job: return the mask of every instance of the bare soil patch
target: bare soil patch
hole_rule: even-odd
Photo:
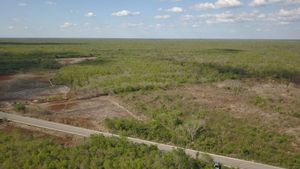
[[[65,86],[52,86],[49,81],[55,75],[52,73],[45,72],[47,73],[29,73],[10,75],[7,77],[2,78],[2,80],[0,80],[0,102],[7,101],[30,100],[34,100],[38,99],[42,97],[46,97],[55,95],[63,97],[65,95],[69,92],[69,88]]]
[[[0,73],[0,81],[10,80],[11,79],[13,75],[7,74],[9,75],[1,75]]]
[[[121,117],[126,118],[132,118],[136,119],[138,117],[135,116],[123,107],[116,106],[114,101],[112,103],[112,98],[108,96],[103,97],[98,97],[89,99],[81,100],[62,100],[50,102],[32,102],[30,101],[26,102],[26,110],[23,112],[15,112],[12,104],[7,103],[2,105],[3,106],[2,110],[6,112],[11,112],[24,115],[25,116],[33,117],[72,125],[81,127],[103,131],[107,131],[104,125],[104,120],[107,118]]]
[[[54,73],[44,72],[46,73],[28,73],[11,75],[3,78],[0,82],[0,110],[7,112],[11,112],[52,121],[98,130],[106,130],[103,123],[106,118],[121,117],[126,117],[138,119],[139,118],[117,103],[113,98],[109,96],[97,97],[85,99],[69,99],[69,93],[70,89],[65,86],[52,85],[49,80],[53,78]],[[13,105],[16,101],[25,104],[25,110],[20,112],[16,112]]]
[[[99,130],[106,130],[103,123],[106,118],[123,117],[136,118],[130,114],[125,110],[117,106],[111,101],[111,97],[106,96],[98,97],[89,99],[81,100],[71,100],[51,102],[41,103],[35,103],[30,105],[31,112],[38,112],[30,115],[41,118],[45,118],[45,119],[64,123],[82,127],[94,129]],[[34,109],[38,110],[40,111],[34,111]]]
[[[84,61],[88,61],[95,60],[98,58],[96,57],[79,57],[75,58],[59,58],[55,60],[60,64],[65,65],[66,65],[79,63]]]

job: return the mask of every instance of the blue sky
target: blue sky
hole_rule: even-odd
[[[100,38],[224,38],[261,39],[300,39],[300,0],[0,0],[0,37],[77,37]]]

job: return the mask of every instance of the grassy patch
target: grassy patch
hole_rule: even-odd
[[[260,96],[256,96],[252,98],[252,103],[257,106],[262,108],[266,108],[264,107],[268,106],[268,101],[262,97]]]

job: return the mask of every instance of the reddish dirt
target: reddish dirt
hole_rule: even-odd
[[[0,81],[5,81],[10,80],[14,77],[11,77],[14,75],[11,74],[9,75],[0,75]]]
[[[66,110],[71,108],[77,104],[76,102],[67,102],[63,101],[61,102],[53,102],[49,103],[49,110],[52,111],[59,111]]]
[[[81,100],[66,100],[51,102],[28,102],[26,105],[26,110],[22,115],[58,122],[72,125],[96,130],[107,131],[104,125],[104,121],[106,118],[123,117],[136,119],[138,116],[134,115],[123,107],[119,105],[116,105],[112,98],[107,96],[93,98]],[[9,106],[5,105],[6,109],[3,111],[9,112],[13,112],[13,106]],[[17,113],[22,113],[20,112],[14,112]]]
[[[121,117],[139,118],[118,104],[109,97],[100,97],[76,100],[68,100],[68,92],[71,90],[65,86],[51,86],[49,80],[55,75],[52,73],[43,72],[41,73],[33,73],[17,74],[10,76],[11,80],[6,80],[0,81],[0,110],[7,112],[12,112],[21,114],[27,116],[39,118],[73,125],[98,130],[106,130],[104,126],[104,121],[106,118]],[[24,112],[15,112],[13,106],[14,102],[20,102],[24,103],[26,108]]]

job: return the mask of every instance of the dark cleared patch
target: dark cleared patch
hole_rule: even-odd
[[[216,70],[219,72],[217,73],[224,74],[229,74],[241,76],[248,76],[249,74],[245,69],[241,68],[234,67],[221,65],[220,64],[210,63],[203,63],[198,66],[202,67],[206,67],[210,69]]]
[[[32,46],[41,45],[45,46],[52,45],[81,45],[84,43],[53,43],[55,42],[51,43],[41,42],[40,43],[34,42],[36,43],[24,42],[0,42],[0,45],[34,45]]]
[[[286,80],[290,82],[292,82],[296,84],[300,84],[300,72],[287,70],[287,69],[266,70],[260,71],[253,71],[240,67],[235,67],[222,65],[215,63],[202,63],[198,65],[199,69],[199,73],[203,73],[203,70],[216,70],[221,76],[221,80],[223,76],[224,79],[231,78],[231,79],[242,78],[272,78],[282,80]]]
[[[79,55],[73,52],[68,52],[70,53],[64,53],[55,55],[55,58],[81,58],[90,57],[94,57],[94,55],[93,54],[87,55]]]
[[[229,49],[225,48],[227,49],[221,49],[216,48],[212,49],[202,50],[206,53],[218,53],[222,54],[222,53],[226,54],[230,54],[239,53],[243,52],[244,50],[237,49],[233,49],[227,48]]]
[[[20,70],[41,69],[57,69],[61,67],[59,63],[55,61],[56,56],[61,56],[59,57],[65,58],[77,56],[81,56],[78,53],[74,52],[49,52],[35,51],[35,52],[19,54],[6,52],[0,53],[0,74],[14,73],[15,72]]]

